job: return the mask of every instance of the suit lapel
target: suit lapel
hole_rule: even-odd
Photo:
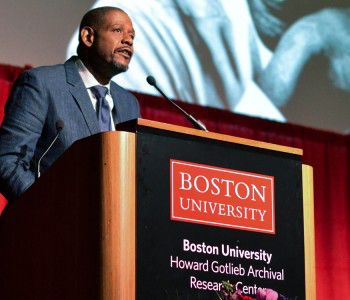
[[[65,66],[67,82],[70,86],[69,85],[69,90],[80,109],[86,122],[91,134],[99,133],[100,131],[96,114],[85,86],[80,76],[77,68],[75,62],[76,57],[72,57],[63,65]]]
[[[114,103],[114,107],[112,115],[113,117],[114,124],[118,124],[120,121],[120,107],[117,105],[119,104],[118,101],[120,97],[120,96],[117,90],[111,82],[110,88],[110,92]]]

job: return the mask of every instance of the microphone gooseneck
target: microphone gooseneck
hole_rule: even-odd
[[[40,168],[41,161],[45,155],[46,155],[58,138],[61,131],[63,130],[64,126],[64,122],[61,120],[57,120],[55,124],[55,125],[57,132],[54,138],[50,144],[47,148],[45,152],[43,153],[39,159],[37,165],[37,169],[36,178],[37,180],[40,176],[41,175]]]
[[[163,97],[171,103],[187,117],[195,128],[208,132],[208,131],[205,125],[200,121],[195,118],[190,114],[165,95],[163,91],[159,88],[156,82],[156,80],[153,76],[149,75],[148,77],[147,75],[146,81],[158,91]]]

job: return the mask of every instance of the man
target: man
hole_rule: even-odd
[[[131,58],[133,54],[133,42],[135,34],[131,20],[123,10],[113,7],[101,7],[88,12],[81,21],[78,51],[78,57],[71,57],[65,64],[45,67],[36,68],[24,73],[17,82],[8,103],[4,122],[0,132],[0,182],[1,192],[9,199],[14,199],[22,193],[35,181],[38,165],[38,161],[53,140],[57,133],[57,127],[63,127],[58,139],[50,150],[43,158],[41,162],[41,170],[45,171],[73,142],[99,132],[114,129],[114,124],[134,119],[140,116],[138,103],[135,97],[115,83],[110,81],[112,77],[127,70]]]

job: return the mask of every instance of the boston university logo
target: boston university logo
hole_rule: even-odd
[[[214,226],[275,234],[275,210],[274,187],[274,177],[270,176],[222,168],[176,160],[170,160],[170,194],[171,219],[178,221],[203,224]]]

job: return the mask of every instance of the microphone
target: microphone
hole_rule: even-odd
[[[149,84],[157,89],[158,92],[167,100],[171,103],[187,117],[195,128],[208,132],[208,131],[205,125],[200,121],[195,118],[190,114],[184,110],[184,109],[179,106],[173,101],[167,97],[164,93],[157,85],[156,80],[153,76],[149,75],[146,79]]]
[[[40,176],[41,175],[40,168],[41,161],[43,158],[48,152],[56,141],[64,127],[64,122],[60,119],[56,121],[55,125],[57,132],[55,137],[47,148],[45,152],[41,155],[40,159],[38,160],[37,167],[36,179],[38,179]]]

